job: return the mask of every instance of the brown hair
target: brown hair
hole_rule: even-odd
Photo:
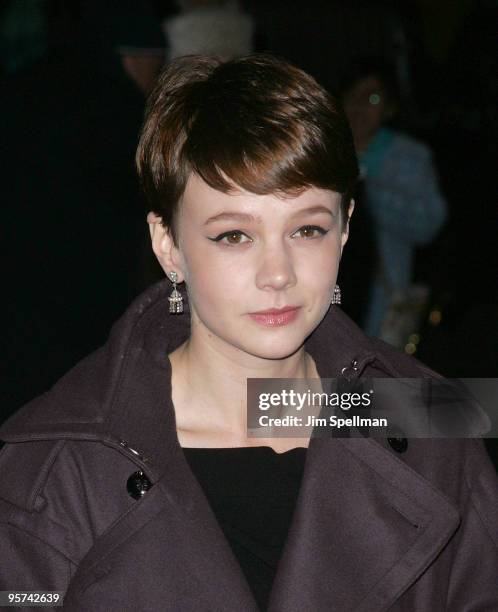
[[[345,222],[357,179],[358,169],[351,131],[341,107],[310,75],[283,60],[264,54],[255,54],[225,62],[209,57],[189,56],[175,60],[165,69],[149,99],[136,158],[138,173],[150,207],[170,230],[176,245],[178,236],[175,227],[176,212],[190,173],[194,172],[213,188],[226,193],[233,191],[235,185],[255,194],[297,195],[306,188],[313,187],[333,190],[342,194],[342,217]]]

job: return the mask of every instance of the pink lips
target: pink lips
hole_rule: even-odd
[[[250,313],[249,316],[255,321],[263,325],[272,327],[286,325],[293,321],[297,317],[298,307],[285,307],[281,309],[272,309],[262,312]]]

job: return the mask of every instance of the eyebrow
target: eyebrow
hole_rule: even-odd
[[[222,212],[209,218],[204,224],[205,226],[214,222],[228,220],[244,222],[250,222],[255,221],[260,224],[262,220],[260,216],[255,216],[245,213],[226,211],[228,212]],[[305,213],[312,214],[327,213],[334,218],[336,215],[327,207],[320,205],[316,205],[304,209],[300,209],[291,215],[291,219]]]
[[[203,225],[207,225],[217,221],[232,220],[243,222],[250,222],[256,220],[259,224],[261,221],[261,217],[255,217],[249,214],[244,213],[230,212],[223,212],[209,218]]]
[[[296,211],[291,217],[296,217],[303,213],[314,214],[327,213],[335,219],[335,213],[331,211],[328,207],[321,205],[317,205]]]

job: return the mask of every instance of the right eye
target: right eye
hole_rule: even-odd
[[[236,246],[252,240],[239,230],[232,230],[221,234],[214,238],[209,239],[215,242],[221,242],[226,245],[232,246]],[[243,237],[247,238],[247,240],[243,240]]]

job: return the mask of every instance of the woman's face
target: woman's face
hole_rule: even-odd
[[[281,198],[274,195],[257,195],[241,190],[233,194],[225,194],[213,189],[197,176],[191,175],[180,205],[178,220],[178,247],[174,246],[166,230],[152,217],[154,249],[165,272],[177,271],[180,281],[186,281],[192,318],[192,334],[199,333],[225,349],[235,349],[260,358],[281,359],[293,354],[320,322],[328,310],[336,281],[339,262],[348,233],[342,231],[340,204],[341,196],[335,192],[314,188],[309,189],[297,197]],[[254,314],[271,310],[293,308],[286,314]]]
[[[344,105],[344,109],[348,117],[355,141],[357,149],[361,152],[371,140],[381,126],[383,122],[389,114],[389,110],[386,101],[386,93],[380,80],[376,76],[372,75],[358,81],[349,91],[345,93],[343,100]]]

